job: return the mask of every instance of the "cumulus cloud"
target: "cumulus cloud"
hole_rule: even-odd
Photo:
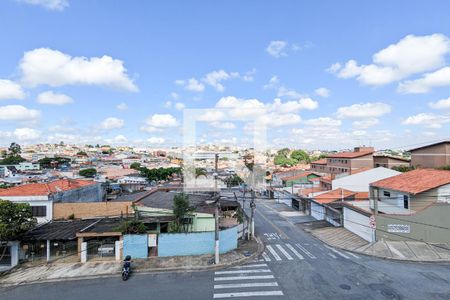
[[[35,129],[29,128],[16,128],[13,133],[14,137],[20,141],[30,141],[35,140],[41,137],[41,132]]]
[[[163,144],[165,141],[165,139],[161,137],[150,137],[148,140],[147,138],[147,142],[151,144]]]
[[[29,109],[21,105],[8,105],[6,106],[1,106],[0,109],[0,121],[34,121],[40,118],[41,114],[39,110]]]
[[[443,99],[436,101],[438,102],[433,102],[429,103],[429,106],[434,109],[450,109],[450,97],[446,99]]]
[[[100,125],[101,129],[107,130],[116,129],[122,128],[124,125],[124,120],[114,117],[110,117],[103,120]]]
[[[179,124],[175,117],[169,114],[155,114],[146,119],[145,124],[145,125],[141,127],[141,130],[148,132],[154,132],[164,130],[162,129],[177,127]]]
[[[354,104],[350,106],[342,107],[338,108],[336,113],[337,117],[341,119],[350,118],[375,118],[387,114],[391,112],[391,106],[385,103],[375,102],[377,103],[372,103]]]
[[[184,103],[180,102],[178,102],[175,104],[175,108],[178,110],[182,110],[186,107]]]
[[[341,126],[342,122],[341,120],[334,119],[327,117],[318,117],[320,118],[306,120],[303,122],[305,125],[312,126],[327,126],[332,127],[337,126],[337,127]]]
[[[229,129],[227,130],[235,129],[236,127],[234,123],[230,122],[223,122],[215,121],[210,123],[213,127],[221,129]]]
[[[20,85],[14,82],[13,81],[0,79],[0,100],[13,99],[23,99],[25,98],[25,94]]]
[[[128,109],[128,105],[125,103],[123,102],[119,104],[115,107],[119,110],[122,111],[124,111]]]
[[[69,1],[67,0],[17,0],[17,1],[33,5],[44,7],[46,9],[56,11],[62,11],[67,7],[69,6]]]
[[[40,93],[37,98],[38,103],[42,104],[57,105],[63,105],[73,103],[74,101],[72,98],[64,94],[56,93],[52,91],[45,91],[47,92]]]
[[[324,87],[320,87],[322,88],[317,88],[315,91],[316,95],[326,98],[328,98],[330,95],[330,90]]]
[[[26,85],[32,87],[40,85],[58,86],[69,85],[102,85],[134,92],[138,91],[138,88],[128,76],[122,61],[108,56],[85,58],[87,57],[73,57],[60,51],[47,48],[38,48],[25,53],[20,63],[19,68],[22,74],[22,82]]]
[[[266,49],[266,52],[270,55],[276,58],[282,57],[283,56],[287,56],[286,48],[288,44],[288,42],[280,40],[275,40],[270,42]]]
[[[379,124],[379,120],[376,118],[368,118],[366,119],[355,121],[351,124],[353,128],[364,129],[375,126],[375,125]]]
[[[128,139],[123,135],[118,135],[114,137],[113,142],[116,143],[124,143],[128,142]]]
[[[419,113],[421,114],[414,115],[407,118],[402,122],[402,124],[407,125],[422,125],[428,128],[433,128],[437,129],[442,127],[445,124],[450,123],[450,116],[434,114],[432,113]]]
[[[334,73],[341,78],[355,78],[363,84],[378,86],[387,84],[404,79],[410,76],[442,67],[445,63],[445,56],[450,50],[450,40],[444,34],[433,34],[424,36],[408,35],[395,44],[392,44],[373,55],[373,63],[366,65],[360,65],[354,60],[350,60],[343,66],[339,63],[333,64],[327,71]]]
[[[186,90],[194,92],[200,92],[204,91],[205,87],[201,82],[194,78],[191,78],[187,80],[177,80],[174,82],[178,85],[183,86]]]
[[[445,67],[433,72],[424,74],[421,78],[414,80],[408,80],[399,84],[398,89],[400,93],[408,94],[413,93],[411,94],[427,93],[432,89],[436,87],[450,86],[450,67]]]

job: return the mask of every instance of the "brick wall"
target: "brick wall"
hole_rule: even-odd
[[[92,217],[113,216],[118,216],[122,214],[120,213],[127,214],[134,213],[132,207],[132,202],[128,201],[122,202],[95,202],[73,203],[53,203],[53,219],[66,219],[72,214],[74,214],[75,218],[88,218]]]

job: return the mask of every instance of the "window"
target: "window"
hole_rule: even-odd
[[[404,208],[407,209],[409,208],[409,203],[408,199],[409,200],[407,195],[405,195],[404,194],[403,199]]]
[[[33,217],[46,217],[46,206],[32,206],[32,213]]]
[[[383,191],[383,196],[386,197],[390,197],[391,196],[390,192],[386,191]]]

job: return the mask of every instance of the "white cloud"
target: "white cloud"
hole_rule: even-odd
[[[429,103],[429,106],[434,109],[450,109],[450,97],[446,99],[442,99],[436,102],[433,102]]]
[[[342,122],[341,120],[334,119],[327,117],[318,117],[320,118],[306,120],[303,122],[305,125],[312,126],[320,126],[324,127],[326,126],[333,127],[337,126],[337,127],[341,126]]]
[[[67,0],[18,0],[16,1],[22,2],[33,5],[44,7],[45,9],[57,11],[61,11],[65,9],[65,8],[69,6],[69,1]]]
[[[296,112],[302,110],[313,110],[318,108],[318,102],[310,98],[300,98],[299,100],[293,101],[282,102],[281,99],[275,98],[273,104],[270,105],[270,108],[276,111],[284,113],[289,112]]]
[[[184,86],[185,89],[194,92],[200,92],[204,91],[205,87],[204,84],[203,84],[196,79],[195,78],[191,78],[187,80],[176,80],[175,82],[177,85]]]
[[[367,132],[364,130],[354,130],[353,132],[352,130],[352,135],[357,136],[363,136],[367,135]]]
[[[378,102],[374,103],[354,104],[350,106],[338,108],[337,113],[336,112],[337,117],[341,119],[348,118],[372,118],[379,117],[386,114],[391,112],[391,108],[390,105],[383,103]]]
[[[128,139],[123,135],[118,135],[114,137],[113,142],[116,143],[124,143],[128,142]]]
[[[406,118],[402,123],[402,124],[407,125],[422,125],[428,128],[440,128],[445,124],[450,123],[450,116],[440,115],[435,114],[431,113],[422,113]]]
[[[271,77],[268,83],[263,86],[264,89],[273,89],[278,88],[280,84],[280,80],[279,80],[278,76],[275,75]]]
[[[277,97],[286,97],[292,99],[298,98],[302,97],[302,95],[296,91],[294,90],[289,89],[283,86],[280,86],[277,93]]]
[[[179,95],[175,92],[171,92],[170,95],[171,98],[175,100],[179,99]]]
[[[175,108],[178,110],[182,110],[186,107],[184,103],[180,102],[178,102],[175,104]]]
[[[128,109],[128,105],[125,103],[123,102],[119,104],[115,107],[119,110],[122,111],[124,111]]]
[[[178,126],[178,122],[175,117],[169,114],[154,114],[146,120],[146,125],[147,125],[153,128],[167,128],[174,127]]]
[[[168,100],[170,101],[166,101],[164,104],[164,107],[167,108],[171,108],[172,106],[172,101]]]
[[[282,56],[287,56],[286,49],[288,42],[280,40],[274,40],[276,41],[271,41],[266,49],[267,53],[272,56],[276,58],[278,58]]]
[[[72,98],[64,94],[56,93],[52,91],[45,91],[47,92],[40,93],[37,98],[38,103],[42,104],[59,105],[63,105],[73,103],[74,101]]]
[[[200,116],[198,117],[198,121],[210,122],[214,122],[225,119],[226,117],[225,113],[219,110],[212,109],[208,109],[207,111]]]
[[[35,140],[41,137],[41,132],[35,129],[29,128],[16,128],[13,133],[14,137],[20,141],[28,141]]]
[[[330,96],[330,90],[324,87],[320,87],[322,88],[317,88],[315,91],[315,92],[317,95],[322,97],[327,98]]]
[[[161,137],[150,137],[148,140],[147,138],[147,142],[151,144],[163,144],[165,141],[165,139]]]
[[[431,73],[427,73],[422,76],[422,78],[414,80],[408,80],[399,84],[398,89],[399,92],[407,94],[408,93],[414,93],[416,94],[421,93],[425,93],[429,92],[432,88],[437,87],[450,86],[450,67],[445,67]]]
[[[114,117],[110,117],[105,119],[101,122],[100,127],[105,130],[118,129],[123,127],[124,125],[124,120]]]
[[[0,121],[31,121],[36,120],[41,117],[39,116],[41,115],[40,111],[32,109],[29,109],[21,105],[6,105],[8,106],[4,106],[0,107]]]
[[[404,79],[412,75],[428,71],[442,67],[445,63],[445,56],[450,50],[450,41],[445,35],[439,34],[431,34],[433,35],[421,36],[408,35],[395,44],[392,44],[373,55],[373,63],[366,65],[360,65],[354,60],[350,60],[343,66],[338,63],[332,65],[327,71],[334,73],[341,78],[350,78],[354,77],[363,84],[372,85],[382,85],[387,84]]]
[[[354,128],[361,129],[366,129],[370,127],[372,127],[378,124],[379,122],[380,121],[376,118],[368,118],[366,119],[355,121],[352,123],[352,127]]]
[[[25,98],[25,94],[20,85],[14,82],[13,81],[0,79],[0,100],[13,99],[23,99]]]
[[[217,70],[219,71],[214,71],[207,74],[205,76],[203,80],[205,83],[215,88],[217,91],[222,92],[226,89],[225,88],[220,82],[225,81],[231,78],[236,77],[236,73],[235,72],[233,77],[233,75],[228,73],[223,70]],[[239,75],[238,73],[237,76]]]
[[[84,84],[87,85],[101,85],[136,92],[138,88],[128,76],[121,60],[114,59],[110,56],[94,57],[89,58],[83,57],[73,57],[60,51],[47,48],[38,48],[25,53],[19,65],[22,75],[22,80],[24,84],[33,87],[44,84],[51,86],[74,85]]]

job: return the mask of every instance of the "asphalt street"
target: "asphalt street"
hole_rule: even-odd
[[[295,212],[283,204],[279,204],[272,200],[256,200],[255,232],[267,244],[264,254],[256,260],[245,265],[217,271],[147,274],[135,274],[126,282],[122,282],[119,276],[75,281],[68,281],[27,285],[5,288],[0,290],[0,300],[16,299],[62,299],[66,300],[77,299],[215,299],[235,298],[242,299],[450,299],[450,264],[442,264],[396,262],[359,255],[328,247],[324,244],[299,228],[296,224]]]

